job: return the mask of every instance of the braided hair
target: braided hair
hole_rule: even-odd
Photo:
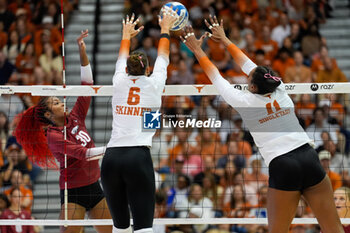
[[[58,168],[54,157],[48,146],[45,128],[50,125],[55,125],[54,123],[45,117],[45,113],[51,111],[48,106],[48,100],[52,97],[42,97],[37,105],[31,107],[21,114],[20,119],[14,132],[14,134],[17,140],[22,146],[26,153],[29,159],[34,163],[42,167]]]

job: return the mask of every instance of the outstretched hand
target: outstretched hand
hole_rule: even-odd
[[[86,46],[84,40],[84,38],[88,37],[88,29],[84,30],[86,31],[81,31],[81,33],[79,37],[77,39],[77,44],[78,42],[79,49],[84,51],[86,50]]]
[[[210,23],[205,19],[205,23],[207,27],[211,30],[212,34],[211,34],[210,38],[217,42],[223,41],[225,38],[226,37],[223,25],[223,21],[222,18],[219,25],[219,23],[216,16],[212,17],[210,14],[210,19],[209,17]]]
[[[175,23],[178,19],[179,17],[177,13],[177,9],[175,12],[172,8],[167,8],[169,7],[165,8],[163,8],[165,9],[161,12],[162,16],[158,16],[159,26],[160,24],[161,29],[169,30],[173,27]]]
[[[140,32],[144,29],[144,26],[141,26],[137,29],[135,29],[135,26],[139,23],[140,19],[140,17],[138,17],[135,21],[135,17],[134,12],[129,20],[129,15],[126,16],[126,19],[123,19],[123,39],[129,39],[134,37]]]
[[[181,41],[193,52],[198,49],[201,49],[202,44],[204,39],[208,36],[209,36],[209,33],[206,33],[201,36],[200,39],[196,39],[195,35],[194,34],[193,29],[191,26],[187,26],[183,31],[183,35],[181,36],[180,37]]]

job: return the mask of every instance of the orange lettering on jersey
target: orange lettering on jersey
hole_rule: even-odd
[[[90,86],[95,92],[95,94],[97,94],[99,89],[103,87],[101,86],[98,87]]]
[[[127,107],[127,111],[126,115],[133,115],[133,108],[131,107]]]
[[[291,113],[291,110],[289,109],[284,109],[286,110],[282,110],[277,112],[273,114],[273,113],[264,118],[260,119],[259,122],[261,124],[262,124],[268,121],[279,118],[280,117],[284,116]]]
[[[133,115],[135,116],[139,116],[141,111],[140,112],[141,108],[139,107],[134,107],[134,110]]]

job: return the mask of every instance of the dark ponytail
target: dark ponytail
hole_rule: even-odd
[[[257,86],[257,94],[265,95],[264,94],[275,92],[276,88],[281,84],[281,78],[278,77],[274,71],[273,71],[269,68],[265,66],[258,66],[252,76],[252,80],[251,83]]]
[[[134,53],[133,51],[127,60],[127,69],[129,74],[134,76],[145,75],[146,68],[148,67],[148,60],[146,54],[143,54],[145,53],[135,51]]]

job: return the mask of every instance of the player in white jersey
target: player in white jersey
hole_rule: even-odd
[[[195,55],[207,75],[225,101],[239,112],[245,124],[250,131],[266,163],[269,167],[269,181],[268,204],[267,203],[269,229],[269,233],[285,233],[289,232],[290,223],[294,217],[298,203],[302,195],[307,200],[320,224],[323,233],[342,233],[343,231],[333,200],[331,184],[328,177],[320,164],[316,151],[309,145],[311,141],[300,125],[294,113],[294,104],[286,92],[281,78],[277,77],[270,68],[256,65],[236,46],[226,37],[223,27],[223,21],[219,24],[216,17],[210,18],[211,24],[205,21],[212,34],[208,34],[211,38],[224,44],[244,73],[248,75],[248,91],[243,91],[236,89],[220,75],[219,71],[210,61],[201,48],[204,36],[197,40],[194,35],[191,27],[185,29],[182,40]]]
[[[123,20],[123,35],[115,73],[113,77],[113,97],[112,101],[113,115],[113,130],[101,167],[101,179],[105,195],[113,220],[113,233],[123,233],[132,232],[130,225],[129,204],[133,218],[134,233],[140,232],[144,233],[153,232],[152,228],[155,203],[155,182],[153,165],[149,148],[152,144],[152,138],[155,132],[143,132],[142,127],[143,112],[158,109],[161,105],[161,99],[167,76],[167,67],[169,63],[169,30],[178,18],[177,14],[170,8],[158,21],[161,28],[161,34],[158,49],[158,55],[154,67],[153,74],[149,76],[147,55],[139,52],[133,52],[129,57],[130,39],[138,34],[144,27],[135,30],[138,19],[134,21],[134,15]]]

